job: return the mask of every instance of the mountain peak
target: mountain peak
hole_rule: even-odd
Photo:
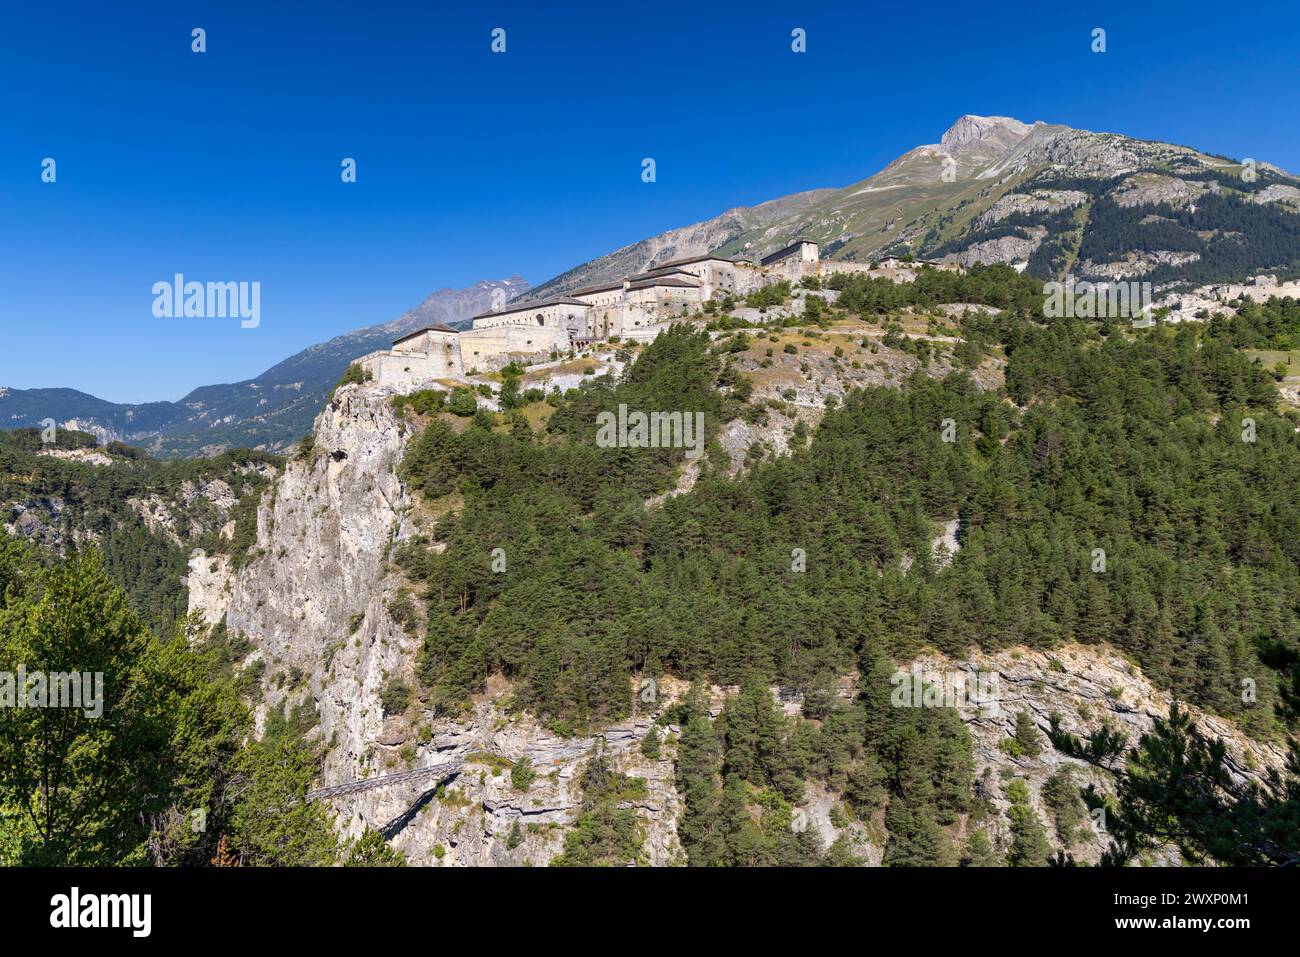
[[[959,153],[975,148],[984,151],[990,150],[999,153],[1009,150],[1033,128],[1029,125],[1010,117],[1000,116],[982,116],[967,114],[960,117],[942,136],[940,144],[951,153]]]

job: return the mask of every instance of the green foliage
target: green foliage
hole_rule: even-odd
[[[5,812],[0,848],[10,862],[63,865],[206,864],[215,854],[219,837],[226,833],[245,863],[332,863],[333,832],[325,809],[301,801],[315,771],[315,760],[284,737],[264,744],[248,743],[251,719],[225,675],[239,655],[237,637],[215,632],[208,643],[199,642],[190,622],[173,639],[161,640],[148,633],[92,552],[47,567],[20,545],[0,539],[0,671],[13,673],[21,662],[29,673],[102,672],[103,714],[89,717],[84,708],[0,708],[0,806]]]
[[[1036,867],[1047,866],[1052,850],[1049,844],[1042,824],[1029,802],[1029,791],[1023,779],[1017,778],[1011,780],[1006,788],[1006,794],[1011,803],[1009,813],[1012,841],[1007,856],[1008,866],[1023,867],[1029,866]]]
[[[960,864],[964,867],[994,867],[1001,866],[1002,862],[984,830],[976,828],[970,833],[965,850],[961,858]]]
[[[29,864],[99,864],[140,861],[148,831],[145,815],[162,813],[166,807],[165,765],[172,756],[174,726],[166,708],[177,703],[164,668],[172,662],[137,619],[120,590],[112,585],[95,556],[90,555],[35,573],[24,596],[11,593],[0,614],[0,670],[13,676],[21,664],[28,674],[80,673],[98,676],[100,702],[82,701],[82,707],[0,707],[0,806],[20,814],[30,828],[20,856]]]
[[[278,709],[268,709],[263,736],[263,741],[274,742],[282,739],[300,743],[305,741],[307,734],[319,723],[313,699],[309,696],[291,706],[287,701]]]
[[[529,789],[536,778],[537,774],[529,758],[523,756],[511,766],[511,783],[516,790],[525,791]]]
[[[641,826],[634,811],[617,807],[621,801],[644,795],[644,781],[628,777],[612,770],[599,745],[585,767],[582,779],[583,800],[579,815],[572,829],[566,834],[563,852],[552,860],[551,866],[562,867],[623,866],[639,859],[644,838]]]
[[[362,384],[373,381],[373,373],[356,363],[351,363],[334,387],[330,392],[328,401],[332,401],[334,394],[339,388],[349,385]]]
[[[890,699],[889,663],[877,660],[864,675],[864,729],[867,739],[875,748],[881,784],[888,799],[884,817],[889,836],[883,863],[895,866],[934,866],[956,864],[957,852],[946,829],[971,808],[973,765],[972,743],[955,710],[944,708],[893,708]]]
[[[1073,846],[1086,835],[1087,810],[1081,796],[1081,789],[1075,781],[1072,766],[1063,764],[1045,782],[1042,791],[1042,799],[1052,818],[1059,841],[1065,847]]]
[[[1021,710],[1017,715],[1014,733],[1007,743],[1013,756],[1020,757],[1037,758],[1042,752],[1042,737],[1027,710]]]
[[[238,565],[255,541],[257,503],[270,481],[258,469],[281,464],[278,456],[241,449],[208,459],[162,461],[135,456],[114,458],[111,465],[98,465],[37,454],[42,447],[38,430],[0,431],[0,501],[28,503],[27,507],[45,519],[61,546],[75,551],[72,541],[89,535],[98,540],[104,572],[127,591],[134,607],[155,636],[169,636],[186,613],[187,595],[181,580],[187,573],[188,556],[194,548],[204,549],[208,555],[226,554]],[[240,499],[229,516],[222,515],[208,498],[199,495],[186,502],[177,490],[186,482],[202,485],[223,480]],[[156,497],[172,516],[179,544],[162,528],[151,530],[136,504]],[[55,447],[91,448],[94,438],[60,430]],[[220,530],[230,518],[237,522],[233,539],[222,538]]]
[[[412,690],[401,676],[392,676],[384,685],[380,692],[380,701],[386,716],[403,713],[409,706],[412,699]]]
[[[1300,300],[1291,297],[1281,298],[1273,297],[1261,304],[1245,298],[1234,305],[1235,314],[1218,313],[1207,325],[1206,336],[1237,348],[1249,348],[1287,351],[1300,350]]]
[[[404,414],[408,410],[418,415],[432,415],[442,411],[446,404],[448,392],[438,389],[428,389],[406,394],[392,396],[391,403],[398,414]]]
[[[361,837],[352,842],[344,867],[406,867],[406,860],[404,854],[389,845],[381,833],[367,826]]]
[[[322,803],[307,801],[306,796],[317,770],[317,757],[303,744],[285,739],[270,742],[252,742],[241,751],[235,763],[236,776],[240,785],[230,817],[230,842],[245,866],[325,866],[333,863],[340,852],[330,813]]]
[[[840,291],[837,308],[865,316],[884,315],[909,307],[928,308],[946,303],[963,302],[995,306],[1001,309],[1015,309],[1026,315],[1041,314],[1043,298],[1042,280],[1018,274],[1008,266],[977,267],[964,274],[925,268],[921,269],[913,283],[895,283],[888,278],[871,277],[858,273],[836,273],[827,280],[828,287]]]
[[[1157,718],[1152,730],[1127,755],[1126,768],[1118,771],[1119,785],[1113,801],[1106,798],[1091,785],[1082,794],[1089,808],[1105,810],[1106,829],[1113,839],[1101,863],[1114,866],[1127,864],[1147,850],[1173,845],[1189,863],[1216,863],[1227,866],[1300,865],[1300,747],[1293,739],[1285,772],[1270,771],[1263,784],[1236,782],[1229,768],[1225,743],[1203,736],[1186,710],[1175,705],[1166,720]],[[1058,747],[1087,761],[1095,757],[1080,741],[1061,735]]]
[[[452,391],[447,408],[452,414],[462,417],[469,417],[474,415],[478,409],[477,399],[473,390],[462,387],[457,387]]]
[[[524,842],[524,835],[518,819],[516,818],[512,823],[505,842],[506,849],[512,851],[518,848]]]
[[[661,741],[658,729],[653,725],[650,726],[642,740],[640,748],[642,755],[648,758],[654,760],[659,758],[661,751]]]
[[[765,308],[782,304],[789,298],[791,291],[791,283],[787,280],[782,280],[776,283],[771,283],[749,293],[745,299],[746,305],[752,308]]]
[[[796,866],[824,863],[851,864],[852,856],[843,845],[825,853],[812,829],[796,826],[796,803],[802,800],[803,781],[819,775],[863,803],[877,801],[880,774],[865,737],[867,721],[860,707],[845,707],[828,715],[820,731],[810,721],[786,718],[775,705],[766,685],[753,678],[745,682],[738,697],[729,700],[716,724],[710,721],[696,698],[684,706],[684,725],[677,752],[676,783],[684,805],[677,832],[693,866]]]
[[[501,410],[513,410],[525,404],[524,398],[520,391],[519,386],[521,371],[517,366],[508,366],[503,372],[503,383],[498,398]]]

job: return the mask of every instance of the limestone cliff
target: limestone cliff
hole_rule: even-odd
[[[225,583],[219,579],[224,566],[216,565],[196,579],[191,601],[213,621],[221,617],[222,593],[228,593],[227,629],[250,637],[264,666],[259,728],[269,710],[309,704],[318,713],[320,738],[326,745],[323,784],[340,783],[448,757],[469,758],[466,768],[437,801],[415,784],[374,790],[336,801],[342,827],[353,836],[366,825],[383,829],[413,863],[453,865],[545,863],[561,849],[565,824],[574,818],[582,795],[575,779],[595,744],[594,738],[560,738],[526,718],[510,718],[493,695],[484,696],[467,719],[436,718],[419,700],[402,716],[385,718],[381,696],[387,682],[399,677],[414,685],[410,668],[420,640],[397,623],[388,608],[402,586],[385,560],[391,547],[416,531],[408,517],[413,501],[395,473],[411,431],[392,412],[390,392],[372,385],[341,388],[318,419],[312,453],[289,462],[281,479],[259,508],[257,556]],[[645,717],[603,731],[604,745],[614,767],[647,779],[647,793],[637,811],[646,821],[646,862],[661,865],[681,858],[673,827],[678,809],[670,762],[645,759],[636,749],[650,722]],[[501,767],[526,756],[538,773],[527,793],[516,792]],[[517,842],[509,839],[514,822],[520,822]]]
[[[231,577],[223,564],[205,569],[190,597],[215,620],[228,597],[227,629],[245,634],[255,645],[249,659],[263,661],[259,728],[271,709],[304,708],[314,711],[325,753],[321,784],[328,786],[459,757],[464,763],[459,775],[436,791],[418,783],[379,788],[332,800],[343,831],[355,837],[366,825],[381,830],[412,864],[446,866],[547,864],[559,851],[580,807],[582,766],[600,742],[615,770],[646,779],[645,795],[631,805],[646,836],[640,862],[663,866],[685,861],[675,830],[682,802],[674,786],[675,728],[668,728],[660,758],[646,758],[638,747],[652,719],[682,693],[681,682],[664,681],[658,701],[625,721],[585,737],[566,737],[506,707],[511,688],[495,677],[465,717],[439,715],[416,695],[385,717],[385,693],[396,679],[415,689],[414,662],[420,643],[419,630],[401,610],[403,584],[387,560],[391,547],[417,533],[413,498],[395,473],[414,430],[393,413],[389,391],[369,384],[342,387],[318,418],[312,451],[291,461],[259,509],[257,545],[252,559]],[[963,705],[958,710],[973,739],[977,787],[995,813],[978,824],[1004,849],[1008,838],[1006,783],[1013,777],[1025,778],[1032,803],[1055,846],[1059,845],[1041,794],[1048,777],[1063,764],[1077,764],[1077,783],[1112,787],[1105,774],[1044,748],[1038,755],[1015,755],[1004,744],[1023,710],[1041,731],[1055,712],[1066,729],[1083,735],[1104,721],[1122,730],[1132,743],[1169,709],[1169,700],[1120,655],[1106,648],[1073,646],[1046,653],[1018,650],[973,654],[963,660],[922,659],[927,670],[997,673],[1002,694],[996,714]],[[800,820],[828,844],[843,835],[860,859],[878,864],[887,838],[880,819],[854,821],[836,795],[809,783]],[[1253,777],[1283,761],[1280,748],[1251,741],[1217,718],[1197,714],[1203,729],[1228,741],[1235,774]],[[1107,839],[1095,822],[1070,849],[1079,860],[1095,860]],[[536,775],[526,787],[516,787],[510,768],[526,758]],[[798,714],[800,700],[773,690],[787,713]],[[715,688],[713,714],[732,690]],[[848,677],[841,692],[847,698],[858,690]],[[963,820],[953,837],[960,839],[972,824]]]

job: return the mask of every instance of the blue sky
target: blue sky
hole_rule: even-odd
[[[5,3],[0,19],[0,386],[70,386],[116,401],[176,399],[198,385],[248,378],[305,346],[353,328],[394,318],[435,289],[520,273],[534,284],[615,247],[746,204],[813,187],[846,185],[871,174],[911,146],[933,142],[962,113],[1003,114],[1180,143],[1300,170],[1299,23],[1292,4],[994,4],[702,3],[376,4]],[[151,286],[179,272],[190,279],[261,282],[261,325],[242,330],[237,319],[155,319]],[[1107,29],[1108,53],[1090,53],[1092,28]],[[340,182],[342,158],[357,159],[358,183]],[[790,31],[807,30],[807,54],[790,52]],[[207,53],[190,52],[192,28],[207,30]],[[506,54],[489,51],[494,27],[506,29]],[[57,183],[41,183],[43,158],[57,160]],[[642,158],[656,159],[657,183],[641,182]]]

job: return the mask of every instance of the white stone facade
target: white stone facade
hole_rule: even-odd
[[[801,240],[765,259],[762,264],[710,255],[697,256],[661,264],[640,274],[536,303],[515,305],[473,317],[471,329],[459,332],[442,325],[426,328],[396,341],[391,350],[376,352],[359,361],[381,384],[408,389],[433,380],[498,370],[513,361],[531,361],[615,337],[648,342],[673,323],[699,312],[708,300],[729,296],[742,297],[761,287],[785,279],[795,281],[820,272],[817,243]]]

